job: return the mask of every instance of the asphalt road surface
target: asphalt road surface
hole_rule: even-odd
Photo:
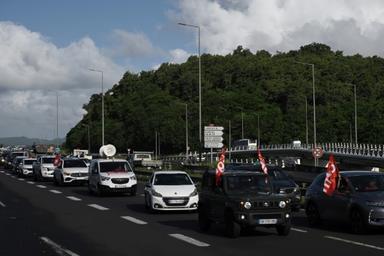
[[[137,196],[121,195],[98,197],[89,194],[85,186],[71,186],[57,187],[51,182],[34,182],[28,179],[21,179],[0,168],[0,256],[27,255],[62,255],[66,256],[87,255],[176,255],[180,256],[229,255],[269,255],[349,255],[384,255],[384,230],[374,231],[367,235],[351,235],[346,226],[329,223],[316,229],[307,226],[304,212],[295,213],[293,219],[293,228],[287,237],[279,237],[275,230],[261,228],[242,234],[240,238],[232,239],[223,236],[223,226],[214,224],[208,233],[201,233],[197,226],[197,213],[171,212],[152,214],[147,212],[144,207],[143,185],[139,184]]]

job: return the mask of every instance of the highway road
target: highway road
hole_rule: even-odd
[[[148,213],[144,208],[143,185],[139,184],[138,193],[135,197],[118,195],[99,197],[89,195],[87,188],[74,186],[56,187],[50,182],[34,182],[28,179],[21,179],[0,168],[0,256],[27,255],[118,255],[181,255],[185,256],[224,255],[323,255],[384,255],[384,231],[373,231],[367,235],[354,235],[349,233],[347,227],[333,223],[328,223],[317,229],[308,227],[303,210],[294,214],[292,232],[286,237],[279,237],[275,230],[262,228],[242,234],[238,239],[231,239],[223,236],[223,226],[215,224],[208,233],[202,233],[198,230],[196,213],[171,212],[155,214]]]

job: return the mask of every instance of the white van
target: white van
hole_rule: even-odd
[[[91,161],[89,168],[89,180],[88,187],[90,193],[94,193],[98,195],[101,195],[108,192],[129,193],[134,196],[136,193],[137,180],[132,168],[128,161],[121,159],[95,159]]]

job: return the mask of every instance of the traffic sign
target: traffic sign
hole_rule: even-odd
[[[223,143],[219,142],[205,142],[204,145],[205,148],[221,148],[223,147]]]
[[[220,136],[218,137],[205,137],[204,140],[206,142],[212,142],[216,143],[224,141],[222,140],[224,139]]]
[[[321,147],[317,147],[312,150],[312,154],[314,158],[321,158],[323,156],[323,152],[324,153],[322,148]]]
[[[204,134],[205,137],[221,136],[224,134],[223,131],[214,130],[212,131],[205,131]]]
[[[224,130],[224,127],[218,126],[205,126],[204,129],[205,132],[210,131],[220,131]]]

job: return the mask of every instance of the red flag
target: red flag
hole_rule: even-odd
[[[258,149],[258,158],[261,165],[261,166],[263,173],[268,175],[268,171],[265,160],[261,153],[260,149]]]
[[[224,166],[225,159],[225,155],[226,149],[227,148],[223,147],[220,154],[218,164],[217,162],[216,175],[216,185],[219,186],[221,179],[222,174],[224,170],[225,164]]]
[[[53,162],[54,167],[55,166],[58,166],[60,164],[61,160],[61,155],[60,154],[56,154],[55,158]]]
[[[327,171],[326,176],[324,182],[324,186],[323,191],[326,195],[331,196],[335,190],[337,185],[337,178],[339,175],[339,171],[336,165],[335,159],[334,159],[333,155],[330,155],[329,160],[326,166],[327,167]]]

